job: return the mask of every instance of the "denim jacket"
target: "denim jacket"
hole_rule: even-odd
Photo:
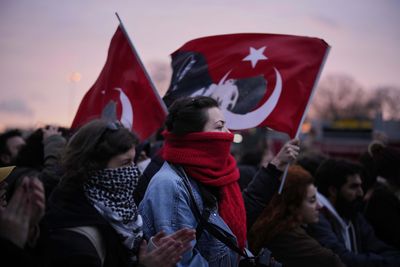
[[[195,229],[198,224],[198,220],[194,214],[189,193],[184,184],[182,179],[168,163],[164,162],[163,166],[152,178],[142,201],[139,206],[139,212],[143,218],[143,229],[146,240],[162,230],[166,233],[170,234],[185,227]],[[239,256],[220,241],[204,230],[198,240],[192,241],[192,249],[186,252],[177,266],[219,266],[221,267],[238,266]],[[217,209],[211,211],[209,222],[218,226],[230,234],[236,239],[232,232],[219,214]],[[189,179],[191,184],[193,193],[196,203],[200,210],[203,210],[203,202],[197,184],[191,179]]]

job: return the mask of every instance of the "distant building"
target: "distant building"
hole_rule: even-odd
[[[303,124],[303,131],[300,136],[302,147],[302,152],[320,153],[330,157],[335,157],[346,158],[352,160],[358,160],[359,156],[366,151],[372,140],[379,140],[392,146],[400,147],[400,121],[389,120],[385,122],[379,114],[374,120],[362,119],[342,119],[329,122],[327,121],[322,122],[317,120]],[[265,137],[265,144],[275,155],[289,138],[286,134],[270,130],[256,131],[253,129],[239,132],[243,137],[243,142],[234,145],[236,152],[243,152],[259,148],[262,143],[260,133]]]

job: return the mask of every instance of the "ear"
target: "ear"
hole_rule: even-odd
[[[337,194],[337,188],[333,186],[329,186],[328,189],[329,196],[328,198],[332,201],[330,202],[334,203],[336,202]]]

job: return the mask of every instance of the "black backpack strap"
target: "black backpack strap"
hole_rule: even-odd
[[[203,217],[195,200],[191,186],[188,178],[182,167],[174,165],[172,165],[177,174],[181,177],[188,192],[192,203],[193,209],[194,214],[199,221],[198,228],[200,227],[201,233],[204,229],[207,231],[217,239],[226,245],[231,249],[240,255],[246,258],[250,257],[246,254],[237,246],[235,241],[231,237],[230,239],[230,234],[223,229],[215,225],[208,222],[208,219],[210,215],[210,211],[208,209],[208,214],[204,214]],[[198,234],[196,231],[196,239]]]
[[[200,222],[197,227],[196,230],[196,240],[199,240],[204,230],[204,227],[200,219]],[[203,218],[207,222],[211,214],[211,211],[209,209],[205,208],[202,213],[201,218]]]

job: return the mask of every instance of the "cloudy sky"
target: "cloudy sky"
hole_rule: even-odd
[[[307,0],[300,1],[246,0],[136,0],[118,1],[96,0],[0,0],[0,77],[1,85],[0,108],[0,130],[10,126],[33,127],[49,123],[69,126],[81,99],[96,79],[104,64],[110,40],[118,24],[114,13],[118,12],[144,64],[163,96],[169,80],[169,54],[191,39],[209,35],[244,32],[277,33],[310,36],[322,38],[332,47],[321,78],[331,74],[346,74],[352,77],[365,88],[374,88],[387,85],[400,87],[400,15],[400,0],[355,0],[351,1]]]

